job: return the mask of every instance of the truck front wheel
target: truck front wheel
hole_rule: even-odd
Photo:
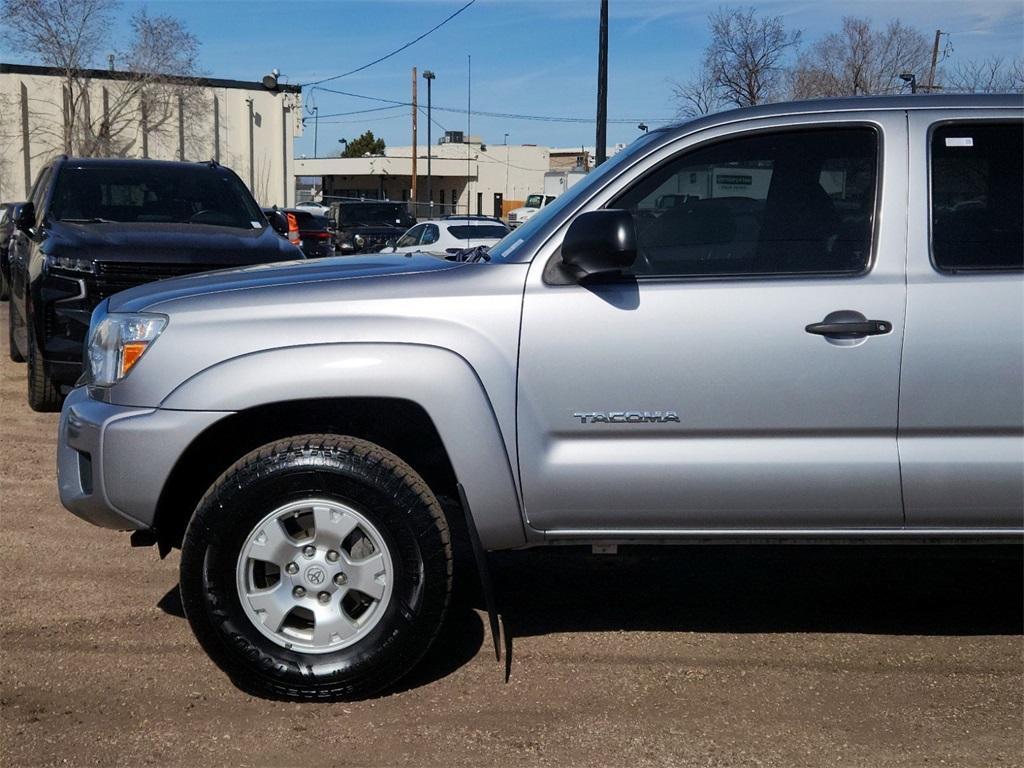
[[[257,695],[294,700],[363,698],[392,685],[420,660],[441,627],[451,592],[452,554],[448,525],[436,497],[412,468],[381,447],[359,439],[334,435],[304,435],[266,445],[244,456],[224,473],[201,500],[187,528],[182,548],[180,581],[183,606],[197,639],[216,664],[240,687]]]

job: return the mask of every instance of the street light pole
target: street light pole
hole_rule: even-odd
[[[506,152],[506,172],[504,194],[503,200],[508,199],[509,166],[509,155],[510,151],[509,142],[510,133],[504,133],[504,141]]]
[[[314,119],[314,159],[318,158],[318,107],[313,107]]]
[[[431,159],[432,155],[431,120],[431,88],[432,80],[435,79],[435,74],[429,70],[425,70],[423,76],[427,83],[427,95],[428,99],[427,112],[427,182],[428,204],[428,211],[431,219],[433,216],[432,175]]]

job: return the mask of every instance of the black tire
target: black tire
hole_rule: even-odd
[[[27,386],[28,402],[32,410],[39,412],[51,412],[60,411],[63,400],[58,387],[54,383],[46,371],[45,364],[37,347],[30,319],[27,325],[28,348],[27,353]]]
[[[261,447],[239,460],[216,481],[200,502],[185,532],[180,568],[180,586],[183,607],[195,635],[208,655],[241,689],[259,696],[293,700],[354,700],[385,690],[412,669],[427,651],[444,621],[452,585],[452,551],[448,525],[437,499],[417,473],[397,457],[375,444],[349,437],[323,434],[298,436]],[[246,615],[236,585],[236,565],[245,540],[263,518],[284,505],[314,497],[332,499],[358,509],[381,533],[394,565],[392,592],[376,625],[352,646],[325,653],[302,653],[284,647],[260,632]]]
[[[12,361],[16,363],[24,363],[25,359],[18,349],[15,341],[14,326],[14,307],[9,305],[8,312],[8,326],[9,348],[9,356]]]

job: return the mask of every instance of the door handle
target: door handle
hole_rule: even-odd
[[[886,334],[892,330],[892,324],[887,321],[879,320],[854,320],[850,321],[819,322],[810,324],[805,327],[806,333],[825,336],[864,336]]]

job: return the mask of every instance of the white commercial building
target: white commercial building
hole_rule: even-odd
[[[562,168],[566,161],[562,155],[571,155],[571,164],[587,166],[590,157],[581,150],[556,150],[534,145],[491,145],[474,136],[465,142],[461,133],[451,131],[442,143],[430,147],[429,180],[427,146],[421,145],[414,152],[411,146],[387,147],[383,155],[354,158],[300,158],[295,161],[295,174],[301,179],[313,179],[310,188],[318,188],[324,200],[343,197],[369,198],[408,201],[412,199],[414,153],[416,179],[415,214],[418,218],[454,213],[466,213],[503,216],[511,209],[519,207],[529,194],[543,194],[545,173]]]
[[[223,79],[162,77],[150,93],[160,87],[160,99],[153,99],[148,109],[130,88],[138,88],[139,77],[134,73],[110,70],[82,70],[76,77],[87,98],[78,97],[69,122],[69,100],[62,71],[54,68],[0,63],[0,201],[24,200],[39,170],[54,156],[64,153],[74,156],[82,144],[80,126],[89,125],[91,141],[104,140],[110,149],[98,153],[118,156],[195,161],[212,159],[234,170],[263,205],[289,206],[295,203],[293,139],[301,133],[301,91],[300,87]],[[79,129],[68,128],[77,121]]]

